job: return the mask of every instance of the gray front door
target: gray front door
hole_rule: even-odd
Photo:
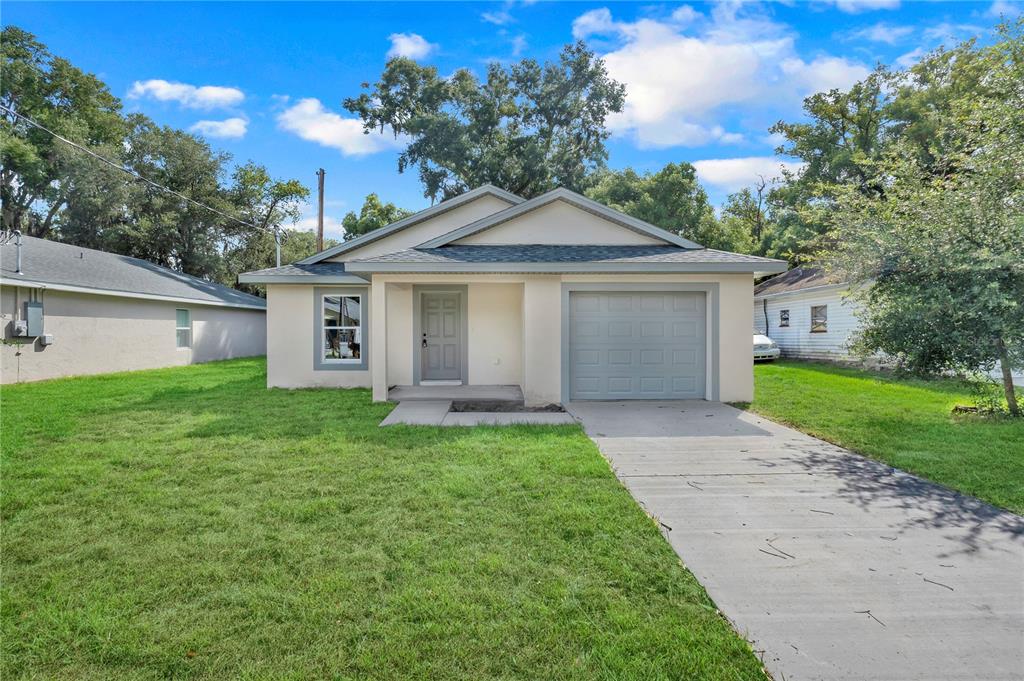
[[[422,307],[421,312],[422,329],[420,329],[421,359],[421,380],[462,380],[462,344],[461,294],[457,292],[423,292],[421,300]]]
[[[706,295],[702,292],[589,292],[575,291],[570,293],[570,334],[569,343],[570,397],[577,400],[598,399],[689,399],[705,397],[706,364]]]

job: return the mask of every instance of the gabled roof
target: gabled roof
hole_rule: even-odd
[[[754,297],[764,297],[790,293],[807,289],[841,285],[845,282],[842,274],[828,273],[821,267],[805,266],[791,269],[784,273],[766,280],[756,285],[754,289]]]
[[[416,248],[347,262],[347,271],[352,273],[399,272],[502,272],[506,273],[521,272],[551,273],[570,272],[634,272],[638,273],[705,272],[752,272],[775,273],[787,267],[784,261],[709,249],[684,249],[671,245],[627,245],[605,246],[569,245],[458,245],[435,248]]]
[[[20,286],[96,294],[242,308],[265,309],[266,300],[231,288],[172,270],[141,259],[24,235],[22,250],[22,275],[16,272],[17,248],[13,242],[0,247],[0,281],[6,286]]]
[[[524,202],[523,198],[492,185],[487,184],[432,206],[385,226],[299,261],[295,264],[314,264],[363,246],[464,205],[486,195],[493,196],[514,205]]]
[[[421,244],[420,248],[438,248],[509,221],[556,201],[561,201],[636,232],[682,248],[693,249],[701,249],[701,245],[643,221],[610,208],[568,189],[558,188],[532,199],[523,201],[512,207],[485,217],[467,225]]]

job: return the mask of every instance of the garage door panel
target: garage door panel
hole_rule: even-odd
[[[584,293],[571,292],[570,297],[570,398],[575,399],[680,399],[704,397],[706,344],[705,294],[696,292]]]

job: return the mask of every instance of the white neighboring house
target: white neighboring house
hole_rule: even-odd
[[[0,351],[0,382],[6,384],[69,376],[184,365],[227,358],[262,355],[266,352],[266,308],[264,299],[161,267],[144,260],[32,237],[22,237],[20,274],[17,267],[18,247],[13,242],[0,247],[0,325],[4,339]]]
[[[527,404],[562,403],[572,400],[683,399],[750,401],[754,390],[750,327],[754,277],[785,271],[784,261],[712,250],[562,188],[528,200],[492,186],[483,186],[289,266],[241,274],[239,280],[268,286],[268,385],[280,387],[371,387],[374,401],[387,400],[394,386],[432,392],[454,383],[461,386],[519,386]]]
[[[759,283],[754,289],[754,330],[768,336],[777,343],[784,357],[814,360],[839,361],[860,361],[859,357],[850,352],[849,343],[860,324],[857,316],[858,304],[846,298],[850,287],[841,277],[826,274],[823,269],[815,267],[798,267]],[[1014,372],[1014,384],[1024,385],[1024,373]],[[1002,377],[997,367],[990,375],[998,380]]]
[[[818,360],[847,361],[856,359],[847,347],[858,326],[855,303],[843,299],[850,286],[837,278],[827,274],[819,267],[798,267],[764,281],[755,286],[753,324],[755,330],[768,336],[777,343],[784,357]]]

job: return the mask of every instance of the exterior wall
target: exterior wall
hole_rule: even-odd
[[[327,261],[341,262],[362,258],[366,258],[411,248],[489,215],[508,208],[513,205],[492,196],[486,195],[433,218],[399,231],[392,235],[332,258]]]
[[[371,387],[370,370],[314,370],[315,324],[316,305],[313,287],[300,285],[268,285],[267,289],[266,342],[268,360],[267,375],[268,387],[298,388],[303,387]],[[372,368],[373,348],[365,341],[362,345],[370,351],[369,359]],[[371,303],[369,314],[372,323],[375,312]],[[346,291],[344,287],[329,287],[332,291],[336,288],[340,292]]]
[[[472,283],[467,286],[468,300],[468,376],[470,384],[495,385],[513,384],[520,385],[522,381],[523,323],[523,285],[515,283]]]
[[[848,345],[858,327],[855,303],[842,300],[846,289],[835,287],[824,289],[811,290],[765,298],[759,298],[754,301],[753,312],[754,329],[776,341],[785,357],[819,360],[843,361],[855,359],[849,350]],[[810,333],[811,306],[827,305],[827,331],[822,333]],[[790,317],[789,327],[779,327],[780,310],[789,310]],[[765,332],[765,300],[767,300],[768,328]]]
[[[555,201],[510,221],[456,241],[456,245],[515,245],[519,244],[594,245],[666,245],[663,241],[638,233],[560,201]]]
[[[9,383],[40,380],[75,375],[83,375],[184,365],[220,359],[266,354],[265,311],[66,292],[4,286],[0,292],[0,320],[5,338],[17,344],[0,346],[0,382]],[[44,331],[54,337],[53,345],[44,346],[36,339],[12,339],[12,323],[20,314],[20,306],[31,295],[39,296],[43,303]],[[192,325],[192,348],[176,348],[176,309],[190,309]]]

